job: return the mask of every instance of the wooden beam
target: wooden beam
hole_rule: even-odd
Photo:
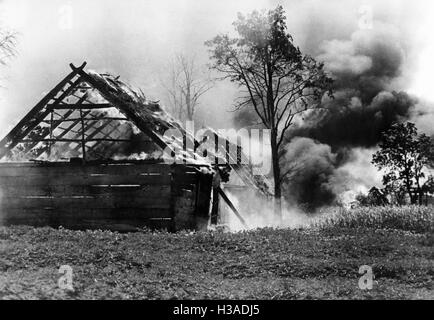
[[[61,127],[59,126],[58,128],[62,130],[62,134],[64,131],[68,131],[75,134],[80,134],[80,131],[75,130]]]
[[[83,111],[84,110],[80,109],[81,127],[81,140],[82,154],[82,158],[85,163],[86,161],[86,141],[85,130],[85,126],[83,118]]]
[[[24,137],[42,120],[49,114],[49,110],[46,108],[46,104],[56,96],[60,91],[63,88],[75,77],[83,71],[81,67],[74,70],[69,74],[57,85],[34,107],[30,111],[4,138],[0,142],[0,159],[4,157],[17,143],[16,139],[20,139]]]
[[[163,150],[168,149],[172,152],[174,152],[173,148],[166,143],[159,135],[149,128],[149,123],[144,119],[136,115],[133,110],[124,107],[124,102],[115,96],[110,94],[105,87],[101,85],[85,72],[82,70],[79,72],[83,80],[98,90],[102,95],[105,99],[109,101],[116,107],[138,128],[147,135]]]
[[[50,114],[51,110],[45,106],[42,108],[42,112],[37,116],[32,119],[28,120],[28,125],[26,129],[22,132],[13,137],[13,140],[11,144],[7,146],[7,150],[6,154],[14,148],[19,142],[23,138],[29,134],[38,124],[42,122],[45,117]],[[65,98],[74,90],[76,85],[82,82],[81,77],[79,77],[75,82],[67,81],[71,85],[57,98],[53,98],[57,101],[61,101]],[[0,160],[2,156],[0,151]]]
[[[60,134],[55,138],[62,138],[80,122],[80,119],[75,119],[72,124],[70,124],[64,131]],[[86,115],[87,115],[91,113],[91,111],[87,111],[83,114]]]
[[[103,137],[104,138],[111,136],[111,134],[118,130],[119,133],[118,138],[123,134],[116,125],[111,125],[112,129],[112,130],[106,133]],[[101,154],[101,152],[95,151],[95,147],[99,146],[101,142],[97,142],[97,143],[93,145],[90,149],[91,152],[93,152]],[[103,148],[102,152],[108,149],[116,143],[112,142],[111,142]],[[117,151],[112,151],[110,155],[115,154],[113,153]],[[114,123],[109,123],[112,124]]]
[[[217,187],[217,190],[219,194],[227,204],[229,207],[234,213],[243,225],[243,226],[247,228],[248,227],[246,222],[230,200],[225,193],[221,188],[222,187]]]
[[[89,134],[87,138],[90,139],[91,139],[101,132],[103,130],[110,125],[112,125],[112,123],[108,122],[97,128],[90,134]],[[111,134],[112,133],[118,129],[116,128],[115,128],[109,132],[102,137],[103,139],[108,138]],[[93,145],[92,148],[94,147]]]
[[[85,60],[80,67],[75,67],[73,63],[70,63],[69,65],[73,71],[78,71],[76,72],[82,71],[87,64],[87,63]]]
[[[127,118],[123,117],[106,117],[100,116],[102,117],[85,118],[84,116],[83,120],[86,121],[93,121],[108,120],[125,121],[129,121]],[[68,118],[68,119],[61,120],[63,119],[55,120],[53,120],[54,123],[59,123],[69,122],[80,121],[83,119],[79,118]],[[46,123],[50,123],[51,121],[49,120],[43,120],[42,122]]]
[[[36,146],[39,142],[34,142],[36,143],[26,146],[24,153],[26,153],[28,152]],[[60,123],[55,123],[52,127],[53,132],[58,126],[59,128]],[[72,114],[75,111],[69,111],[62,117],[66,117],[65,118]],[[49,123],[51,121],[48,121],[45,123]],[[48,135],[46,135],[42,138],[44,138]]]
[[[46,142],[72,142],[81,143],[83,139],[62,139],[54,138],[52,139],[24,139],[19,141],[21,143]],[[86,139],[85,142],[95,142],[102,141],[121,142],[131,142],[131,140],[129,139],[119,139],[99,138],[94,138],[92,139]]]
[[[73,109],[80,110],[87,109],[85,110],[102,109],[113,108],[114,106],[110,104],[106,103],[102,104],[93,104],[87,103],[89,104],[48,104],[48,107],[54,110],[64,110]]]
[[[74,110],[69,110],[61,117],[64,119],[54,122],[55,121],[51,118],[50,122],[49,120],[50,126],[50,138],[54,138],[52,136],[54,130],[72,114],[73,114]],[[87,93],[80,97],[80,98],[77,103],[79,104],[84,102],[87,98]],[[68,131],[73,129],[72,128],[77,124],[73,124],[75,125],[68,127],[68,129],[67,129],[62,128],[63,132],[62,131],[63,137],[66,133],[65,132],[66,129]],[[39,143],[40,142],[36,142],[32,144],[31,145],[30,149],[27,150],[26,153]],[[59,114],[52,110],[52,114],[54,113]],[[51,153],[51,144],[49,150]],[[86,115],[90,113],[90,111],[85,113],[87,114]],[[38,157],[41,153],[38,152]],[[45,136],[41,138],[45,138],[47,136]],[[45,122],[45,121],[46,120],[42,121]]]
[[[113,122],[109,121],[94,130],[94,132],[90,133],[87,138],[91,138],[93,137],[99,132],[105,128],[105,127]],[[93,127],[93,123],[87,123],[84,130],[87,131],[91,128]],[[78,139],[82,133],[78,132],[73,132],[77,134],[72,138],[74,139]],[[62,145],[62,150],[66,150],[69,147],[70,143],[68,143],[63,146]],[[108,119],[104,117],[100,117],[100,118],[91,119],[97,121],[106,119]],[[77,146],[73,148],[73,151],[78,151],[80,145],[77,145]],[[78,118],[75,123],[74,126],[79,123],[82,119]],[[91,111],[86,111],[84,115],[85,116],[91,113]],[[56,138],[60,138],[59,136]]]
[[[51,109],[50,125],[50,132],[49,134],[51,140],[53,137],[53,127],[54,111],[52,110]],[[48,149],[48,154],[50,158],[51,155],[51,149],[52,145],[50,142]]]
[[[59,139],[63,138],[66,135],[79,123],[79,120],[77,120],[74,122],[59,135],[55,138]],[[35,159],[36,159],[42,154],[45,152],[45,149],[41,149],[36,152]],[[87,114],[91,113],[91,111],[86,111],[85,114]]]

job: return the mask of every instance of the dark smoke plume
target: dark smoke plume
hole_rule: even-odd
[[[361,165],[373,176],[370,160],[371,149],[376,147],[383,132],[390,128],[392,123],[412,119],[415,114],[414,110],[418,100],[400,89],[399,84],[403,77],[403,66],[406,56],[406,50],[400,35],[393,27],[378,23],[374,30],[361,30],[354,32],[348,40],[339,39],[324,41],[320,46],[320,51],[316,58],[323,63],[334,79],[334,99],[324,99],[323,108],[309,112],[288,134],[282,166],[286,168],[297,163],[301,164],[297,169],[286,181],[284,186],[287,198],[296,203],[306,205],[310,209],[335,203],[344,192],[363,186],[363,190],[373,186],[376,182],[368,182],[351,171],[363,172],[365,170],[349,170]],[[253,125],[252,116],[249,111],[243,111],[236,116],[237,125],[244,126]]]
[[[295,137],[290,144],[289,142],[285,147],[286,154],[284,166],[286,172],[288,166],[294,168],[286,180],[284,186],[285,193],[289,201],[304,205],[306,209],[312,209],[334,200],[335,196],[333,190],[329,185],[329,180],[335,171],[337,159],[337,155],[332,153],[330,146],[325,144],[321,144],[309,138],[301,137]]]
[[[325,63],[326,67],[332,74],[335,80],[335,99],[324,102],[324,110],[317,110],[306,116],[305,120],[302,125],[292,131],[291,136],[300,136],[309,137],[331,146],[334,151],[344,148],[361,147],[371,147],[376,145],[381,137],[381,133],[388,129],[392,123],[409,118],[411,109],[418,102],[406,93],[393,91],[394,82],[402,75],[402,67],[405,57],[405,53],[397,34],[387,28],[383,28],[377,31],[357,31],[352,35],[350,40],[334,40],[324,42],[321,47],[322,52],[317,58]]]
[[[294,190],[305,190],[304,196],[296,196],[295,202],[308,204],[312,208],[334,203],[344,190],[362,185],[367,188],[371,186],[359,182],[363,179],[349,170],[342,170],[345,166],[354,170],[356,166],[351,163],[361,163],[355,155],[370,157],[370,153],[355,151],[360,149],[375,148],[384,132],[396,121],[405,121],[414,116],[414,109],[418,102],[417,99],[402,91],[394,91],[402,75],[402,67],[405,60],[405,51],[399,35],[391,28],[383,27],[376,30],[355,32],[349,40],[334,40],[324,42],[321,47],[322,51],[318,58],[323,61],[335,80],[335,98],[324,102],[324,109],[316,110],[307,115],[300,125],[292,130],[288,138],[286,162],[296,161],[290,152],[296,145],[301,143],[300,137],[309,138],[303,142],[308,145],[316,144],[317,148],[309,148],[309,154],[314,159],[322,156],[323,162],[306,163],[293,179],[288,181],[288,188]],[[323,155],[315,151],[320,146],[330,148],[328,153]],[[367,171],[371,170],[368,161],[362,161]]]
[[[359,147],[371,147],[376,145],[380,139],[382,133],[390,127],[392,123],[409,118],[409,112],[417,101],[404,92],[395,92],[381,91],[367,104],[363,103],[358,92],[350,88],[337,91],[334,100],[325,104],[326,110],[318,110],[305,118],[304,124],[291,132],[291,136],[298,136],[309,137],[332,146],[334,151],[344,148]]]
[[[403,121],[409,118],[417,100],[406,93],[393,91],[395,84],[402,75],[402,67],[405,57],[405,52],[398,35],[390,28],[384,27],[377,30],[355,32],[349,40],[333,40],[324,42],[321,47],[322,51],[317,58],[323,61],[335,80],[335,98],[324,101],[324,109],[316,110],[305,116],[304,121],[292,130],[288,138],[286,161],[290,162],[294,161],[293,147],[303,142],[311,146],[307,155],[315,159],[322,156],[322,161],[316,160],[314,164],[306,160],[303,167],[288,184],[288,188],[294,190],[304,190],[301,197],[296,194],[295,202],[306,203],[312,208],[334,203],[338,199],[339,193],[347,187],[354,188],[354,180],[360,179],[341,169],[341,168],[354,160],[354,148],[372,148],[377,145],[383,132],[390,128],[391,124],[397,121]],[[316,151],[320,146],[324,150],[328,145],[330,152],[321,154]],[[301,141],[299,137],[308,138]],[[312,147],[312,143],[316,144],[316,148]]]

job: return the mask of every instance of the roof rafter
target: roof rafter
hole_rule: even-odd
[[[37,124],[41,121],[52,111],[47,107],[47,103],[54,99],[56,101],[60,101],[70,93],[78,83],[78,80],[72,81],[75,77],[80,76],[80,73],[87,63],[83,63],[79,68],[76,68],[68,75],[37,104],[8,134],[5,138],[0,141],[0,159],[10,152],[12,148],[18,144],[18,140],[23,138],[34,129]],[[57,99],[56,97],[61,91],[62,93]],[[67,89],[63,89],[68,85]]]
[[[57,138],[61,138],[60,139],[67,135],[70,131],[71,130],[78,124],[79,124],[80,120],[76,120],[67,128],[59,135],[58,134]],[[42,148],[36,152],[35,157],[36,158],[37,158],[42,155],[45,151],[48,151],[44,148]],[[87,114],[91,113],[91,111],[86,111]]]
[[[86,141],[90,141],[92,140],[88,140],[93,138],[103,130],[110,125],[112,125],[112,122],[108,121],[102,125],[94,130],[93,132],[86,136]],[[111,135],[104,135],[103,138],[106,138],[110,136]],[[74,148],[74,150],[78,150],[76,149],[80,146],[78,146]],[[109,132],[111,133],[115,131],[116,130],[113,130]],[[80,133],[75,137],[77,138],[80,134]],[[93,141],[95,141],[94,139]]]
[[[151,129],[147,127],[149,124],[142,118],[136,115],[131,109],[126,107],[124,102],[120,99],[113,93],[108,90],[99,83],[97,82],[91,77],[82,69],[77,69],[80,74],[87,83],[99,90],[103,97],[107,100],[111,102],[115,106],[128,118],[134,123],[134,125],[151,138],[160,148],[165,149],[174,152],[173,148],[167,144],[164,140]]]
[[[96,104],[94,103],[80,104],[76,103],[78,104],[48,104],[48,108],[49,107],[54,110],[67,110],[72,109],[76,110],[85,109],[104,109],[113,108],[112,104],[106,103]]]
[[[105,134],[104,134],[103,138],[106,138],[112,136],[110,135],[116,131],[119,131],[117,127],[113,125],[112,130],[111,130]],[[89,151],[91,151],[95,149],[95,147],[101,144],[101,140],[100,142],[96,142],[94,145],[89,148]],[[116,141],[112,141],[110,144],[110,146],[111,146],[116,143]],[[118,136],[118,139],[122,134],[121,132]]]
[[[35,142],[35,143],[28,144],[25,148],[24,153],[25,154],[32,150],[39,142]],[[74,111],[75,110],[69,110],[69,111],[65,113],[66,114],[62,116],[65,118],[69,117]],[[51,130],[58,128],[61,122],[57,123],[56,123],[52,126]],[[47,134],[41,137],[43,138],[49,135],[49,131],[48,134]],[[50,123],[50,121],[47,121],[47,123]]]

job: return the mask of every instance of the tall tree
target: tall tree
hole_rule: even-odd
[[[405,123],[394,123],[391,128],[383,134],[380,144],[379,143],[380,150],[373,155],[372,163],[377,166],[380,170],[386,170],[383,179],[383,184],[388,188],[394,189],[404,187],[412,204],[423,204],[423,195],[427,185],[424,186],[425,170],[432,160],[434,152],[434,146],[432,140],[426,134],[418,134],[415,124],[409,122]],[[429,179],[425,182],[429,184],[432,178],[427,178]]]
[[[169,102],[173,110],[181,120],[193,120],[196,111],[201,97],[212,88],[213,82],[207,74],[196,63],[194,57],[188,57],[179,53],[171,63],[169,73],[169,78],[164,85],[169,97]]]
[[[299,48],[294,45],[292,36],[287,32],[286,17],[282,5],[275,9],[265,12],[254,11],[246,16],[238,13],[238,19],[233,24],[239,37],[231,37],[227,35],[219,35],[205,43],[209,46],[214,69],[222,73],[223,77],[237,84],[242,92],[236,104],[237,109],[252,107],[265,128],[270,129],[275,201],[275,212],[281,216],[282,181],[289,172],[282,172],[283,143],[285,135],[296,118],[307,110],[320,106],[321,100],[325,93],[332,94],[331,89],[332,80],[327,76],[322,64],[311,57],[302,53]]]

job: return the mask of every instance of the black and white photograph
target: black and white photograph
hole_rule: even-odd
[[[293,300],[434,300],[434,2],[427,0],[47,0],[0,0],[0,300],[109,300],[172,301],[160,307],[161,318],[263,318],[273,305],[260,304]]]

